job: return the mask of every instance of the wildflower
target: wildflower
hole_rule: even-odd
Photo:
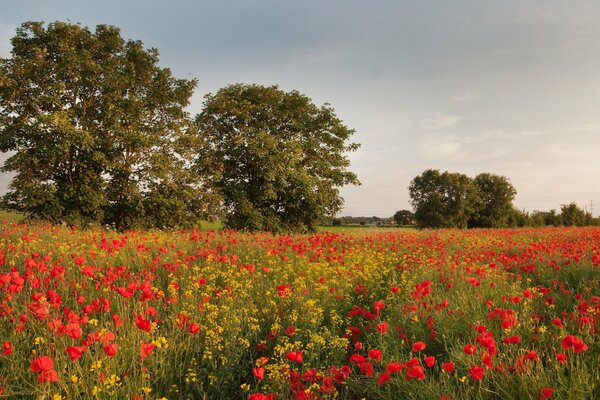
[[[370,349],[368,353],[368,357],[375,360],[380,361],[382,360],[382,354],[381,350],[377,349]]]
[[[65,349],[71,360],[75,360],[80,358],[82,354],[82,353],[85,349],[85,346],[70,346]]]
[[[188,328],[189,332],[193,334],[197,334],[200,330],[200,326],[199,325],[195,323],[191,323]]]
[[[141,357],[142,359],[147,357],[152,354],[152,353],[154,349],[154,345],[150,343],[141,343],[140,348]]]
[[[416,365],[408,369],[406,374],[405,375],[405,379],[408,380],[414,379],[418,380],[422,380],[426,377],[424,372],[424,368],[420,365]]]
[[[475,345],[471,344],[468,344],[464,346],[463,350],[465,354],[467,354],[471,355],[477,352],[477,348]]]
[[[381,333],[386,333],[388,329],[388,324],[387,322],[383,322],[376,325],[377,326],[377,330]]]
[[[261,380],[265,377],[264,376],[266,369],[262,367],[252,368],[253,375],[259,380]]]
[[[112,344],[105,345],[103,349],[106,355],[110,357],[112,357],[116,355],[117,354],[118,344],[114,343]]]
[[[301,351],[296,351],[292,352],[288,352],[288,355],[287,353],[286,357],[288,360],[301,364],[303,360],[303,355]]]
[[[539,399],[541,400],[545,400],[549,399],[553,396],[554,390],[554,389],[546,387],[547,388],[543,388],[540,390]]]
[[[39,372],[52,370],[54,366],[53,360],[50,357],[46,356],[42,356],[33,360],[30,367],[33,372]]]
[[[381,386],[391,379],[389,373],[385,372],[383,372],[379,375],[378,380],[378,385]]]
[[[3,343],[3,350],[2,354],[5,356],[6,356],[10,355],[13,351],[12,345],[11,342],[5,341]]]
[[[482,379],[484,372],[484,368],[476,365],[473,365],[468,371],[471,376],[472,379],[477,381]]]
[[[416,341],[418,342],[414,342],[412,346],[412,352],[419,352],[425,350],[426,346],[426,344],[425,343],[421,341]]]
[[[449,361],[442,364],[442,369],[447,373],[451,373],[453,372],[455,368],[455,364],[453,362]]]
[[[428,368],[432,368],[434,366],[435,362],[435,357],[433,356],[426,356],[424,360],[426,365]]]

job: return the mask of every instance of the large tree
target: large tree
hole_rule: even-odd
[[[227,227],[239,229],[282,231],[313,230],[321,218],[332,216],[341,209],[343,202],[338,188],[347,184],[359,184],[356,175],[348,170],[350,162],[345,153],[358,149],[358,145],[348,141],[354,131],[345,126],[329,105],[317,106],[307,97],[296,91],[285,92],[274,86],[236,84],[220,89],[217,93],[207,95],[202,113],[197,116],[196,123],[203,141],[198,147],[197,166],[199,173],[207,175],[214,184],[214,190],[222,195]]]
[[[513,211],[513,201],[517,191],[506,177],[489,173],[481,173],[472,180],[477,187],[481,201],[479,209],[473,215],[469,221],[469,227],[478,227],[493,228],[506,227]]]
[[[470,218],[472,218],[480,207],[481,200],[478,193],[477,187],[468,176],[458,173],[442,172],[435,169],[428,169],[412,180],[409,187],[410,201],[414,208],[417,225],[424,228],[466,228]]]
[[[186,108],[197,81],[174,78],[169,69],[159,67],[158,50],[145,48],[140,41],[124,40],[115,26],[98,25],[94,32],[77,24],[57,22],[46,25],[40,22],[27,22],[18,28],[12,42],[12,57],[0,60],[0,150],[14,154],[5,163],[2,171],[16,173],[5,200],[9,205],[30,215],[72,223],[103,222],[125,228],[142,223],[148,225],[179,225],[192,220],[199,210],[197,203],[202,188],[196,176],[189,172],[190,155],[185,146],[191,132]]]

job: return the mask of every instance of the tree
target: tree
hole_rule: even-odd
[[[4,201],[14,208],[33,216],[71,223],[99,222],[112,224],[122,229],[137,225],[177,226],[193,220],[203,210],[197,205],[202,193],[202,184],[189,168],[191,155],[185,146],[195,132],[189,128],[189,117],[185,110],[197,81],[174,78],[169,69],[158,67],[158,50],[144,48],[141,41],[123,40],[117,27],[98,24],[95,32],[76,24],[57,22],[46,25],[40,22],[28,22],[21,25],[12,41],[12,58],[0,59],[0,151],[15,153],[4,164],[3,171],[16,173]]]
[[[560,206],[561,210],[560,217],[563,225],[568,226],[585,226],[586,224],[591,218],[587,216],[585,211],[577,206],[576,203],[573,202],[569,204],[564,204]]]
[[[209,180],[215,183],[214,190],[222,195],[226,215],[225,226],[238,229],[281,231],[313,230],[320,218],[334,215],[344,205],[338,188],[347,184],[359,184],[356,175],[347,169],[350,163],[346,153],[357,149],[359,145],[347,142],[354,131],[346,127],[328,104],[318,107],[307,97],[295,91],[285,92],[274,86],[235,84],[221,89],[215,94],[206,95],[203,112],[196,117],[197,128],[204,141],[197,147],[198,155],[196,164],[198,172],[210,176]]]
[[[397,225],[414,225],[415,220],[414,219],[414,215],[411,211],[407,210],[401,210],[399,211],[398,211],[394,214],[393,219]]]
[[[507,177],[488,173],[481,173],[474,178],[473,182],[477,187],[481,201],[479,208],[469,221],[469,227],[501,228],[507,226],[513,207],[512,203],[517,192]]]
[[[426,228],[466,228],[468,222],[480,208],[481,199],[479,197],[477,187],[470,178],[463,174],[446,172],[441,173],[434,169],[428,169],[412,180],[409,189],[411,203],[415,210],[415,218],[418,226]]]

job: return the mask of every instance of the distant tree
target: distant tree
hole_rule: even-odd
[[[529,217],[527,224],[528,226],[537,227],[541,227],[545,225],[544,218],[544,212],[536,211],[534,211]]]
[[[568,226],[585,226],[588,219],[590,218],[586,216],[585,211],[577,206],[576,203],[573,202],[569,204],[564,204],[560,206],[561,210],[560,218],[563,225]]]
[[[512,228],[530,226],[531,216],[524,210],[520,210],[514,207],[512,207],[508,215],[506,222],[506,226]]]
[[[342,226],[343,224],[343,219],[341,218],[333,218],[332,223],[333,226]]]
[[[207,94],[202,113],[196,117],[196,124],[204,141],[198,145],[196,168],[202,174],[208,175],[215,184],[214,188],[222,195],[226,215],[225,226],[240,229],[258,230],[267,228],[272,231],[293,231],[314,230],[317,222],[325,216],[332,216],[341,209],[343,202],[338,188],[347,184],[359,184],[356,175],[348,170],[350,162],[345,153],[358,149],[358,145],[348,141],[354,131],[345,126],[328,104],[318,107],[307,97],[295,91],[285,92],[274,86],[234,84],[221,89],[215,94]]]
[[[177,226],[194,221],[206,202],[201,201],[202,185],[189,170],[190,155],[185,142],[194,131],[189,129],[188,116],[185,110],[197,81],[174,78],[169,69],[159,67],[158,50],[144,48],[142,42],[123,39],[117,27],[98,24],[94,33],[78,24],[58,22],[45,25],[41,22],[26,22],[19,27],[12,41],[12,58],[0,59],[0,151],[13,152],[1,171],[16,173],[4,201],[10,206],[31,216],[46,218],[56,222],[79,223],[108,223],[124,229],[140,223],[161,226]]]
[[[415,218],[418,226],[428,228],[466,228],[468,222],[480,208],[480,200],[477,187],[470,178],[465,175],[446,171],[440,174],[439,170],[429,169],[412,180],[409,189],[411,203],[415,210]]]
[[[547,226],[560,226],[561,224],[561,216],[557,213],[555,209],[553,209],[548,212],[543,212],[542,214],[544,218],[544,225]]]
[[[508,226],[508,220],[513,209],[512,203],[516,194],[516,190],[507,178],[503,176],[487,173],[481,173],[472,180],[477,187],[481,201],[479,208],[469,221],[469,227],[477,227],[496,228]]]
[[[395,213],[393,217],[394,222],[398,225],[413,225],[415,222],[414,217],[414,213],[408,210],[400,210]]]

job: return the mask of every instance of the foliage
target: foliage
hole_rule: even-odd
[[[463,174],[457,173],[443,172],[433,169],[428,169],[412,180],[409,189],[410,199],[415,211],[415,218],[418,226],[425,228],[466,228],[469,219],[474,218],[481,207],[481,201],[477,187],[470,178]]]
[[[591,216],[587,214],[584,210],[577,206],[576,203],[573,202],[569,204],[564,204],[560,206],[561,210],[560,219],[564,226],[584,226],[588,224],[591,220]]]
[[[12,41],[12,58],[0,59],[0,150],[14,152],[4,165],[3,171],[17,173],[4,200],[10,206],[31,216],[75,224],[106,223],[122,229],[134,226],[180,226],[194,220],[203,211],[199,204],[202,193],[197,176],[190,173],[188,143],[193,136],[185,109],[197,81],[174,78],[169,69],[159,67],[158,50],[144,48],[142,42],[123,39],[117,27],[99,24],[94,32],[76,24],[57,22],[46,25],[40,22],[28,22],[21,25]]]
[[[414,213],[408,210],[399,210],[394,214],[393,218],[396,224],[399,225],[413,225],[415,224],[415,220]]]
[[[131,231],[126,234],[95,229],[81,230],[44,224],[30,225],[0,224],[0,395],[7,398],[66,399],[281,399],[294,398],[325,399],[497,399],[600,398],[600,340],[597,327],[600,311],[599,250],[600,228],[563,228],[472,231],[464,230],[423,231],[377,230],[355,234],[324,232],[312,235],[277,235],[228,231]]]
[[[477,187],[481,206],[469,221],[469,227],[499,228],[507,226],[513,207],[512,203],[517,192],[507,177],[488,173],[481,173],[472,180]]]
[[[196,164],[199,173],[207,176],[214,185],[213,190],[222,196],[226,215],[225,224],[232,228],[254,230],[268,229],[272,232],[314,230],[319,220],[332,216],[341,209],[343,201],[339,194],[339,187],[348,184],[359,184],[356,175],[348,171],[349,161],[345,153],[358,149],[357,144],[347,142],[354,131],[344,126],[328,104],[318,107],[307,97],[295,91],[285,92],[274,86],[234,84],[221,89],[217,93],[207,95],[202,113],[196,117],[197,128],[202,136],[202,141],[197,148],[198,156]]]

